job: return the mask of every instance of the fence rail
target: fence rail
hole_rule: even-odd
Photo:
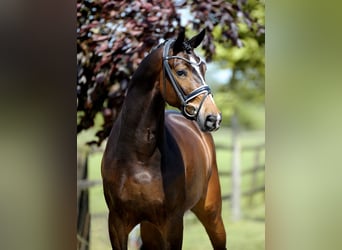
[[[77,183],[77,189],[78,191],[85,190],[92,187],[103,184],[101,179],[95,180],[88,180],[82,179],[84,180],[78,180]]]
[[[252,168],[241,171],[241,175],[246,175],[256,172],[261,171],[265,171],[265,165],[260,165],[255,168]],[[219,175],[222,176],[231,176],[232,172],[230,171],[219,171]]]
[[[265,144],[263,143],[255,145],[250,145],[242,146],[241,149],[242,153],[244,151],[249,151],[264,150],[265,146]],[[229,145],[228,147],[224,147],[230,151],[232,151],[234,147],[233,145]]]
[[[251,189],[247,191],[242,192],[242,196],[249,196],[249,197],[254,195],[255,194],[260,192],[264,192],[265,190],[265,186],[260,186],[258,187],[257,187],[253,189]],[[228,200],[226,199],[230,200],[232,195],[233,194],[228,194],[226,195],[222,195],[222,200]]]

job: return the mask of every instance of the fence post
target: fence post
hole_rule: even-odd
[[[251,190],[254,190],[257,186],[257,178],[259,163],[260,162],[259,157],[261,149],[260,147],[256,147],[255,150],[254,163],[252,175]],[[251,207],[253,203],[254,193],[251,193],[250,197],[249,198],[249,207]]]
[[[240,154],[241,148],[239,138],[239,129],[238,120],[236,112],[234,112],[231,122],[232,122],[232,177],[232,197],[231,201],[232,211],[232,220],[235,221],[240,220],[241,216],[241,207],[240,203],[241,193],[241,183],[240,158]]]
[[[89,193],[88,188],[84,190],[77,188],[77,244],[77,250],[89,250],[90,228],[90,224],[89,201]],[[86,180],[88,176],[88,150],[83,150],[77,149],[77,181],[82,180]]]

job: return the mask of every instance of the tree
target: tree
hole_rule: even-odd
[[[255,36],[245,23],[239,22],[239,33],[244,47],[230,47],[225,43],[217,43],[217,52],[214,57],[215,61],[224,68],[230,68],[232,71],[231,77],[227,83],[217,90],[215,97],[216,104],[221,108],[225,118],[224,123],[228,125],[231,117],[234,113],[238,116],[240,124],[249,128],[257,128],[261,125],[259,121],[255,121],[257,109],[264,104],[265,80],[265,71],[264,67],[265,63],[265,39],[264,35],[259,35]],[[264,25],[264,5],[257,2],[258,1],[251,1],[249,2],[253,7],[252,15],[258,17],[259,24]],[[214,33],[215,37],[220,37],[222,32],[218,28]]]
[[[176,36],[181,26],[181,16],[177,10],[189,8],[192,17],[186,27],[197,32],[205,27],[208,33],[202,45],[206,60],[210,61],[216,53],[217,44],[240,48],[244,46],[243,41],[245,35],[258,42],[263,43],[264,27],[259,19],[253,13],[259,5],[258,1],[235,0],[230,2],[221,0],[213,1],[187,1],[183,0],[167,1],[154,0],[148,1],[141,0],[137,1],[97,0],[77,0],[77,17],[78,23],[77,34],[77,108],[78,114],[77,133],[94,125],[95,116],[100,113],[103,117],[104,122],[102,128],[95,134],[98,138],[97,144],[101,143],[109,134],[113,122],[119,113],[130,77],[141,61],[153,47],[157,45],[162,40],[172,38]],[[240,27],[243,22],[249,32],[241,32]],[[219,30],[219,36],[214,34]]]

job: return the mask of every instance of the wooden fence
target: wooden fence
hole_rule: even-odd
[[[88,158],[89,154],[88,151],[81,150],[77,150],[77,250],[89,250],[90,226],[89,199],[89,192],[88,188],[82,188],[82,186],[78,183],[87,182],[88,174]]]
[[[258,183],[258,174],[265,171],[265,162],[263,157],[261,157],[263,152],[265,149],[265,144],[258,144],[260,145],[247,146],[241,147],[238,145],[228,147],[228,150],[232,152],[232,164],[231,171],[220,171],[219,174],[221,176],[228,176],[232,178],[238,178],[238,181],[232,179],[232,192],[228,194],[222,196],[222,200],[231,200],[232,211],[234,219],[237,220],[239,219],[241,214],[240,197],[248,196],[248,203],[249,207],[252,207],[255,194],[262,192],[264,195],[265,189],[264,180],[263,178],[262,184]],[[253,165],[240,171],[241,167],[241,161],[242,155],[246,152],[254,152]],[[251,180],[249,188],[241,191],[241,179],[247,177],[245,176],[250,176],[250,180]],[[233,199],[234,195],[238,197],[238,199]],[[234,168],[237,174],[233,175]],[[234,157],[238,157],[241,159],[234,159]],[[239,151],[234,154],[234,150]],[[238,204],[234,204],[234,202],[238,202]],[[240,164],[237,167],[236,164]]]

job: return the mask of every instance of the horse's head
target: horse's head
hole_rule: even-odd
[[[218,129],[222,118],[221,114],[214,101],[209,86],[206,84],[205,79],[206,63],[198,56],[194,53],[194,49],[202,42],[206,31],[204,30],[189,40],[185,39],[184,29],[182,30],[176,40],[169,40],[164,44],[163,53],[163,79],[160,88],[165,100],[171,105],[180,109],[185,117],[189,119],[196,120],[202,131],[213,131]]]

